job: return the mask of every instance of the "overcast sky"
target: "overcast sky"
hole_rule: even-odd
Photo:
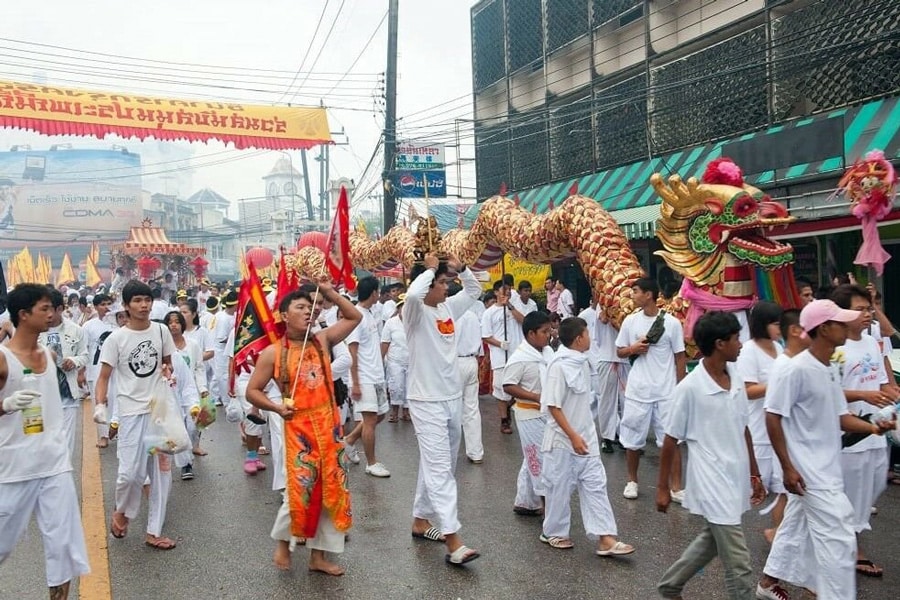
[[[54,83],[58,85],[169,96],[228,99],[265,104],[317,104],[324,93],[332,130],[347,133],[335,140],[350,143],[331,148],[331,177],[359,178],[374,150],[383,125],[382,76],[386,61],[387,21],[377,28],[387,11],[387,0],[289,0],[158,0],[138,6],[119,0],[45,0],[39,3],[8,2],[0,26],[0,79]],[[450,121],[471,114],[471,88],[471,62],[469,12],[474,0],[431,2],[400,0],[398,108],[400,130],[415,136],[454,129]],[[15,144],[29,144],[35,149],[45,149],[54,143],[71,142],[74,147],[107,148],[115,142],[143,155],[145,189],[188,196],[202,187],[211,187],[232,201],[235,216],[237,199],[264,195],[262,179],[282,154],[270,151],[237,151],[222,144],[138,142],[134,140],[48,137],[18,130],[0,129],[0,150]],[[471,162],[462,175],[462,195],[473,201],[474,176]],[[317,163],[309,161],[314,198],[318,189]],[[121,57],[132,57],[164,62],[138,64]],[[470,137],[462,157],[473,157]],[[456,173],[450,171],[447,183],[456,186]],[[199,65],[224,66],[211,73]],[[432,130],[418,129],[431,123],[443,123]],[[292,153],[294,165],[300,170],[298,152]],[[449,151],[447,160],[455,163],[455,151]],[[79,54],[72,49],[109,55]],[[305,56],[302,72],[294,77]]]

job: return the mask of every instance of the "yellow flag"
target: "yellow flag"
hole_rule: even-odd
[[[64,254],[63,262],[58,275],[57,276],[56,286],[59,287],[65,284],[72,283],[77,280],[71,262],[68,252]]]
[[[32,256],[27,246],[17,255],[19,273],[23,282],[36,282],[36,275]]]
[[[45,262],[46,284],[52,282],[52,275],[53,271],[52,264],[52,260],[48,254],[45,258]]]
[[[95,264],[91,255],[88,255],[86,262],[86,284],[90,287],[95,287],[102,283],[102,279]]]
[[[92,243],[88,256],[88,259],[94,264],[95,270],[100,261],[100,250],[99,243],[94,242],[96,243]]]
[[[8,261],[6,276],[8,286],[13,286],[18,285],[21,281],[17,266],[17,262],[16,257],[11,257]]]

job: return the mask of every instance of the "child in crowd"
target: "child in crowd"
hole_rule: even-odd
[[[680,598],[685,584],[716,555],[724,566],[727,597],[732,600],[753,598],[754,582],[749,552],[741,524],[742,514],[750,509],[751,499],[754,504],[762,502],[766,495],[755,459],[749,425],[750,408],[744,383],[734,364],[742,347],[739,337],[741,326],[734,314],[716,311],[703,314],[694,327],[694,339],[704,358],[698,366],[677,385],[663,444],[657,487],[657,510],[666,512],[672,499],[669,486],[671,468],[679,439],[687,443],[690,459],[687,463],[687,486],[683,506],[692,513],[702,516],[705,521],[702,531],[664,575],[658,586],[659,593],[666,598]]]
[[[542,481],[546,491],[545,511],[541,541],[560,549],[572,548],[573,544],[569,536],[571,514],[570,503],[572,491],[578,489],[583,522],[588,538],[598,539],[596,554],[600,556],[617,556],[634,553],[634,547],[617,540],[617,528],[607,493],[607,480],[605,470],[600,458],[600,445],[590,407],[592,398],[587,351],[591,343],[585,320],[574,317],[562,321],[559,330],[559,338],[562,345],[550,361],[542,385],[541,399],[542,411],[550,415],[546,426],[541,449],[543,454]]]

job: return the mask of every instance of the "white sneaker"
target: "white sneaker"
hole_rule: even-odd
[[[390,473],[385,467],[382,463],[378,462],[371,465],[367,465],[365,469],[365,473],[376,477],[385,478],[390,477]]]
[[[685,496],[685,492],[683,489],[678,491],[670,491],[670,497],[672,501],[679,504],[683,504]]]
[[[768,588],[763,588],[760,583],[757,586],[755,597],[759,600],[790,600],[790,597],[788,593],[776,583]]]
[[[360,464],[360,458],[358,449],[354,446],[345,442],[344,443],[345,454],[352,464]]]
[[[623,495],[626,499],[637,499],[639,491],[638,483],[633,481],[629,481],[625,487]]]

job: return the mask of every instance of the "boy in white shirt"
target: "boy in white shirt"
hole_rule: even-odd
[[[549,414],[541,446],[543,456],[542,481],[546,491],[544,519],[540,540],[557,549],[573,548],[573,544],[569,536],[571,513],[570,503],[572,491],[577,488],[584,526],[589,539],[598,541],[595,553],[599,556],[618,556],[634,553],[634,547],[618,540],[616,523],[608,497],[606,473],[600,457],[600,446],[590,406],[592,397],[587,352],[591,342],[584,320],[572,317],[561,322],[559,334],[562,345],[549,362],[541,388],[542,412]]]
[[[766,492],[761,481],[753,450],[753,443],[748,425],[750,412],[746,389],[734,363],[742,347],[739,337],[741,326],[734,314],[716,311],[704,314],[694,326],[694,339],[704,357],[699,365],[677,385],[666,430],[660,462],[656,504],[659,512],[666,512],[671,500],[669,480],[673,457],[679,453],[678,441],[685,440],[691,457],[687,470],[688,484],[683,504],[687,510],[704,518],[705,524],[700,534],[666,572],[658,585],[658,591],[664,598],[680,598],[685,584],[714,557],[718,556],[723,564],[728,597],[733,600],[751,599],[755,592],[750,556],[741,524],[742,514],[765,498]]]
[[[161,378],[170,379],[172,374],[171,358],[176,349],[171,334],[164,325],[149,320],[153,296],[148,285],[133,279],[125,285],[122,291],[122,299],[128,314],[128,323],[110,334],[103,346],[101,354],[101,368],[96,387],[96,399],[95,422],[105,422],[110,378],[115,371],[119,426],[117,450],[118,468],[115,495],[115,506],[110,525],[112,536],[123,539],[127,533],[129,521],[136,517],[140,508],[145,478],[150,477],[149,510],[145,543],[154,548],[168,550],[176,546],[175,540],[161,536],[171,482],[171,458],[164,454],[149,455],[143,440],[151,423],[151,402]]]
[[[523,456],[517,479],[517,489],[513,510],[516,514],[528,516],[543,516],[545,491],[541,482],[542,463],[541,446],[547,417],[541,412],[541,378],[546,372],[547,365],[554,355],[549,345],[550,335],[550,320],[547,313],[536,311],[525,316],[522,327],[525,338],[507,362],[502,383],[504,391],[515,400],[514,410]]]
[[[761,600],[787,600],[790,596],[778,585],[780,579],[812,589],[823,599],[852,600],[856,598],[856,579],[855,566],[857,545],[853,529],[854,508],[845,494],[841,463],[841,431],[877,435],[892,428],[896,422],[870,423],[849,414],[840,381],[830,361],[836,347],[844,344],[847,337],[847,324],[860,318],[858,312],[841,309],[831,300],[815,300],[804,307],[800,315],[800,325],[811,340],[810,347],[790,360],[779,374],[778,385],[768,387],[765,406],[768,434],[782,467],[785,488],[790,494],[782,523],[776,533],[756,595]]]
[[[632,286],[634,303],[640,310],[627,316],[623,322],[616,339],[617,357],[625,359],[635,356],[627,381],[622,415],[619,427],[620,442],[625,447],[628,478],[623,494],[626,499],[636,499],[638,495],[638,470],[641,450],[645,445],[649,431],[652,425],[657,446],[661,448],[665,434],[664,429],[676,384],[685,377],[686,359],[682,324],[671,315],[661,314],[657,304],[659,289],[655,280],[641,277]],[[672,464],[671,481],[672,499],[679,503],[684,495],[681,479],[681,455],[676,453]],[[663,324],[664,330],[658,340],[648,339],[648,335],[658,329],[658,323]]]
[[[873,303],[868,291],[856,285],[841,285],[832,292],[832,299],[839,307],[857,312],[860,316],[858,320],[848,323],[848,334],[845,343],[836,349],[832,362],[836,364],[841,376],[841,383],[850,414],[865,417],[872,414],[882,407],[891,405],[898,399],[898,391],[889,381],[878,340],[866,333],[873,320]],[[872,508],[886,488],[885,473],[888,469],[887,441],[881,436],[871,436],[843,449],[841,458],[845,492],[854,510],[852,525],[857,537],[857,574],[879,578],[884,570],[866,557],[859,545],[859,536],[863,531],[872,530],[869,522]]]

